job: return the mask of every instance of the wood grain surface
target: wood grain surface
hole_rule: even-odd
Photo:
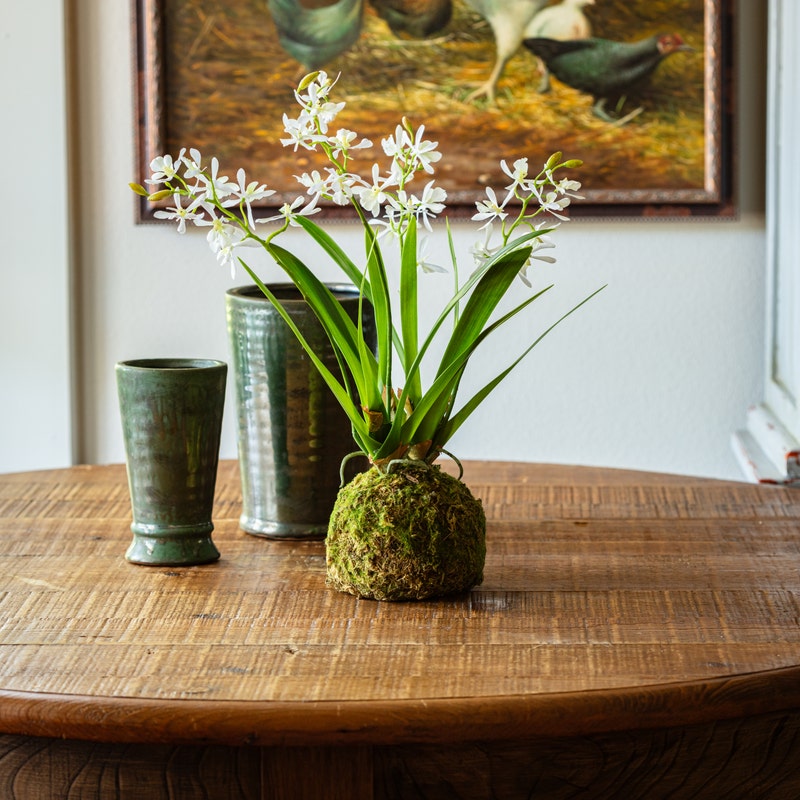
[[[157,749],[167,762],[226,785],[233,764],[241,786],[272,784],[271,796],[306,796],[297,781],[281,795],[279,777],[293,760],[308,780],[330,772],[345,796],[406,797],[611,797],[617,794],[559,794],[571,781],[598,780],[600,763],[649,787],[620,797],[714,797],[700,793],[657,794],[642,765],[648,758],[675,781],[688,781],[698,758],[674,761],[681,748],[740,754],[725,797],[797,797],[800,785],[800,493],[790,489],[595,468],[502,463],[467,463],[464,478],[485,505],[488,521],[485,582],[468,595],[433,602],[392,604],[361,600],[326,589],[323,542],[266,541],[239,531],[240,495],[237,464],[224,462],[219,471],[214,538],[223,556],[217,564],[188,568],[132,566],[123,557],[130,538],[130,508],[124,466],[88,467],[0,476],[0,734],[0,777],[10,765],[19,779],[36,759],[89,775],[124,752],[143,763]],[[83,741],[84,754],[52,760],[59,738]],[[231,797],[265,796],[260,789],[232,791]],[[543,778],[549,764],[562,778]],[[169,784],[159,771],[152,786]],[[308,771],[315,758],[327,765]]]

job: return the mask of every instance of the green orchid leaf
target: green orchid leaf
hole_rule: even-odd
[[[459,352],[470,349],[476,339],[481,333],[489,318],[530,256],[530,247],[519,250],[514,250],[496,262],[484,274],[478,282],[463,309],[441,361],[440,373]]]
[[[443,428],[436,438],[443,444],[450,439],[466,420],[481,404],[494,389],[530,352],[539,343],[564,320],[604,289],[604,285],[589,295],[549,327],[538,337],[525,350],[512,364],[487,384],[478,392],[444,424]]]
[[[444,359],[434,386],[427,390],[415,406],[413,418],[404,422],[402,432],[397,431],[400,420],[394,420],[392,441],[408,443],[428,439],[447,416],[460,380],[458,369],[447,372],[449,379],[439,382],[438,378],[445,368]],[[437,331],[457,306],[457,301],[465,296],[469,288],[480,282],[490,270],[504,270],[504,274],[513,278],[527,259],[529,248],[520,249],[509,247],[503,249],[484,265],[451,300],[432,327],[412,364],[406,371],[406,381],[417,378],[423,358]],[[463,358],[456,359],[462,369],[476,343],[477,334],[469,342],[465,337],[460,341]],[[464,336],[463,328],[459,329],[459,320],[450,339],[451,346],[457,335]],[[397,405],[403,407],[409,391],[404,387]],[[527,241],[540,235],[545,231],[536,231],[524,237]],[[419,403],[426,403],[424,409],[419,408]]]
[[[342,383],[334,376],[308,343],[299,329],[281,303],[257,275],[240,259],[241,264],[265,296],[272,304],[287,324],[332,392],[339,403],[347,414],[354,431],[362,442],[374,452],[378,449],[380,443],[372,440],[360,409],[355,405]]]
[[[422,392],[419,370],[412,370],[412,366],[418,352],[418,298],[417,275],[417,228],[416,219],[411,219],[402,246],[400,280],[400,310],[403,347],[403,363],[405,378],[405,392],[412,405],[417,403]]]
[[[454,299],[459,295],[459,277],[458,264],[452,232],[450,225],[449,219],[446,219],[446,229],[450,256],[453,273],[454,291]],[[459,300],[457,299],[452,309],[454,320],[454,325],[458,323],[460,314],[459,307]]]
[[[550,290],[553,286],[548,286],[530,297],[487,327],[475,338],[471,345],[458,353],[428,391],[419,409],[419,413],[413,424],[408,424],[402,433],[411,441],[433,439],[435,444],[442,446],[446,440],[441,439],[437,433],[449,416],[463,373],[468,361],[481,343],[491,334]]]
[[[362,403],[370,407],[380,403],[380,393],[376,386],[377,364],[373,356],[372,361],[359,345],[358,329],[328,287],[321,281],[292,253],[273,243],[266,243],[265,247],[278,264],[285,270],[314,312],[332,344],[341,354],[352,376]],[[247,267],[251,277],[255,274]]]
[[[364,228],[367,265],[367,271],[372,289],[372,299],[377,335],[378,365],[378,376],[388,393],[391,388],[391,375],[393,355],[392,344],[392,321],[391,298],[388,280],[382,256],[375,232],[368,225]]]
[[[322,248],[355,286],[360,287],[362,294],[368,301],[372,302],[372,290],[366,270],[362,272],[339,246],[329,234],[308,217],[298,216],[296,220]],[[393,344],[398,355],[403,358],[403,346],[398,334],[393,328],[391,332]],[[367,221],[362,218],[362,224],[371,230]]]
[[[441,327],[451,314],[456,314],[460,303],[487,272],[492,267],[520,248],[524,243],[547,233],[550,229],[542,229],[525,234],[517,238],[514,243],[503,248],[473,272],[461,288],[456,291],[445,306],[431,327],[412,365],[411,370],[419,370],[423,358]],[[527,248],[522,247],[522,251],[526,252]]]
[[[353,285],[360,288],[365,298],[371,301],[371,288],[368,278],[348,256],[328,233],[307,216],[297,216],[296,221],[320,246],[342,270]]]

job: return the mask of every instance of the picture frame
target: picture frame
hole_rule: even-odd
[[[501,191],[508,179],[499,166],[525,156],[537,168],[555,149],[584,162],[580,170],[583,197],[570,207],[570,216],[639,218],[736,217],[732,169],[733,1],[725,0],[598,0],[582,9],[594,35],[628,47],[666,29],[679,33],[688,47],[661,59],[647,82],[620,95],[613,122],[599,118],[594,111],[594,95],[551,76],[549,93],[540,92],[541,65],[528,40],[513,51],[499,76],[493,101],[480,92],[495,63],[497,44],[491,24],[472,7],[480,0],[430,0],[431,6],[450,7],[447,24],[416,16],[413,31],[391,27],[379,0],[341,0],[361,13],[356,39],[323,64],[329,74],[339,74],[336,97],[348,104],[335,123],[373,141],[373,149],[357,153],[362,172],[369,172],[373,162],[386,163],[379,143],[406,116],[414,126],[425,125],[425,137],[439,142],[442,159],[436,166],[436,182],[448,191],[448,216],[470,217],[488,185]],[[294,176],[317,168],[316,154],[281,146],[283,114],[297,116],[293,91],[302,75],[317,65],[288,35],[283,44],[266,0],[131,0],[135,43],[136,180],[150,176],[149,164],[156,156],[195,146],[205,157],[218,156],[223,172],[233,177],[241,166],[249,178],[276,190],[255,212],[265,217],[304,191]],[[150,222],[158,205],[137,197],[136,222]],[[323,213],[332,218],[345,215],[347,209],[323,204]],[[302,0],[303,8],[328,6],[333,0]],[[323,34],[342,31],[330,21],[322,26]],[[301,0],[270,0],[296,6]],[[601,74],[615,75],[612,62]]]

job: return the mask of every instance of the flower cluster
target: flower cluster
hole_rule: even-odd
[[[325,152],[329,166],[295,177],[306,192],[281,206],[273,216],[255,219],[253,204],[275,193],[256,181],[248,182],[243,169],[238,170],[236,183],[219,174],[219,163],[215,157],[205,166],[197,149],[182,150],[175,159],[165,154],[151,162],[152,176],[145,182],[149,190],[132,183],[132,188],[154,202],[171,196],[175,205],[155,212],[157,218],[177,220],[179,233],[185,232],[187,221],[209,229],[207,240],[220,263],[235,269],[238,248],[263,242],[256,232],[257,223],[280,221],[284,224],[267,238],[271,240],[287,227],[298,224],[298,217],[317,214],[322,200],[339,205],[353,205],[363,221],[377,228],[380,237],[390,233],[402,240],[412,218],[427,231],[432,231],[431,222],[444,211],[447,193],[431,179],[416,193],[407,188],[418,172],[432,175],[441,155],[435,142],[424,139],[425,126],[414,129],[406,118],[380,144],[390,162],[384,172],[376,162],[366,178],[350,170],[353,151],[372,147],[372,142],[347,129],[330,127],[346,103],[331,101],[330,95],[337,81],[321,70],[304,78],[294,93],[301,112],[297,117],[282,116],[287,137],[280,140],[284,146]],[[561,161],[561,153],[554,153],[538,174],[530,175],[526,158],[517,159],[510,168],[504,160],[500,167],[511,180],[501,201],[492,187],[486,188],[486,199],[477,202],[473,220],[481,222],[482,239],[470,250],[478,267],[506,246],[521,226],[534,230],[554,227],[552,221],[534,223],[534,218],[545,212],[562,220],[572,198],[580,197],[578,181],[556,178],[555,170],[579,166],[579,160]],[[532,253],[519,272],[524,281],[531,258],[551,262],[555,259],[540,252],[554,246],[545,234],[528,242]],[[427,260],[425,236],[420,237],[417,264],[424,271],[445,271]]]
[[[574,159],[560,164],[561,153],[554,153],[536,176],[530,176],[527,158],[518,158],[510,168],[505,160],[500,161],[501,170],[512,180],[505,188],[506,194],[502,201],[498,200],[495,189],[486,187],[486,200],[476,201],[477,213],[471,218],[476,221],[483,221],[484,239],[472,248],[473,255],[478,265],[506,246],[519,226],[526,226],[532,230],[552,229],[554,225],[550,221],[534,223],[533,218],[544,212],[562,220],[568,219],[563,213],[573,198],[580,198],[580,182],[566,178],[558,179],[554,173],[558,168],[578,166],[581,162]],[[556,259],[540,252],[555,247],[550,238],[543,234],[529,243],[531,254],[520,270],[520,277],[528,286],[527,271],[532,259],[553,263]],[[495,227],[500,224],[500,243],[493,246],[491,242],[496,241]],[[521,205],[511,216],[508,210],[515,201]],[[535,210],[528,211],[532,203]]]
[[[373,146],[352,131],[332,125],[345,104],[330,99],[336,81],[320,70],[303,79],[294,94],[301,110],[295,118],[284,115],[285,147],[324,152],[327,166],[296,176],[303,192],[265,219],[258,218],[253,207],[275,193],[239,170],[234,181],[221,174],[216,157],[205,163],[196,149],[155,158],[146,185],[131,184],[133,190],[155,202],[171,198],[172,206],[156,211],[156,217],[177,221],[181,234],[189,223],[208,229],[207,239],[219,262],[234,269],[239,263],[283,317],[348,415],[356,445],[381,470],[396,460],[410,458],[432,463],[465,420],[540,340],[544,333],[459,408],[455,400],[470,357],[490,335],[552,287],[542,289],[499,316],[499,303],[519,275],[526,282],[531,259],[554,261],[545,251],[553,246],[547,236],[581,187],[577,181],[561,178],[559,171],[580,165],[554,153],[538,172],[530,171],[525,157],[500,167],[509,180],[502,195],[488,187],[472,218],[480,224],[481,239],[472,249],[475,265],[470,274],[461,280],[450,229],[448,233],[455,290],[425,335],[420,329],[418,271],[442,271],[427,258],[425,235],[445,208],[447,194],[433,179],[434,166],[441,158],[436,143],[425,138],[424,124],[415,129],[405,117],[381,143],[388,165],[374,164],[366,175],[351,169],[356,152]],[[344,371],[335,376],[303,337],[270,289],[241,257],[241,247],[261,246],[297,287],[324,328]],[[298,254],[281,247],[274,239],[291,226],[301,228],[321,247],[359,291],[362,302],[372,307],[376,342],[367,341],[363,327],[341,312],[331,291]],[[364,262],[356,264],[313,219],[324,202],[352,206],[365,232]],[[391,289],[381,248],[386,239],[399,247],[399,302]],[[449,323],[449,339],[429,386],[423,386],[423,364],[436,357],[433,343]],[[278,222],[268,234],[258,234],[263,222]]]

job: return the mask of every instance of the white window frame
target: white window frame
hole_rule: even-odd
[[[800,106],[797,88],[800,84],[800,3],[796,0],[769,0],[767,170],[767,284],[765,380],[763,401],[748,410],[746,428],[733,434],[733,447],[746,477],[755,482],[800,486],[800,273],[800,161],[797,144],[800,139]]]

